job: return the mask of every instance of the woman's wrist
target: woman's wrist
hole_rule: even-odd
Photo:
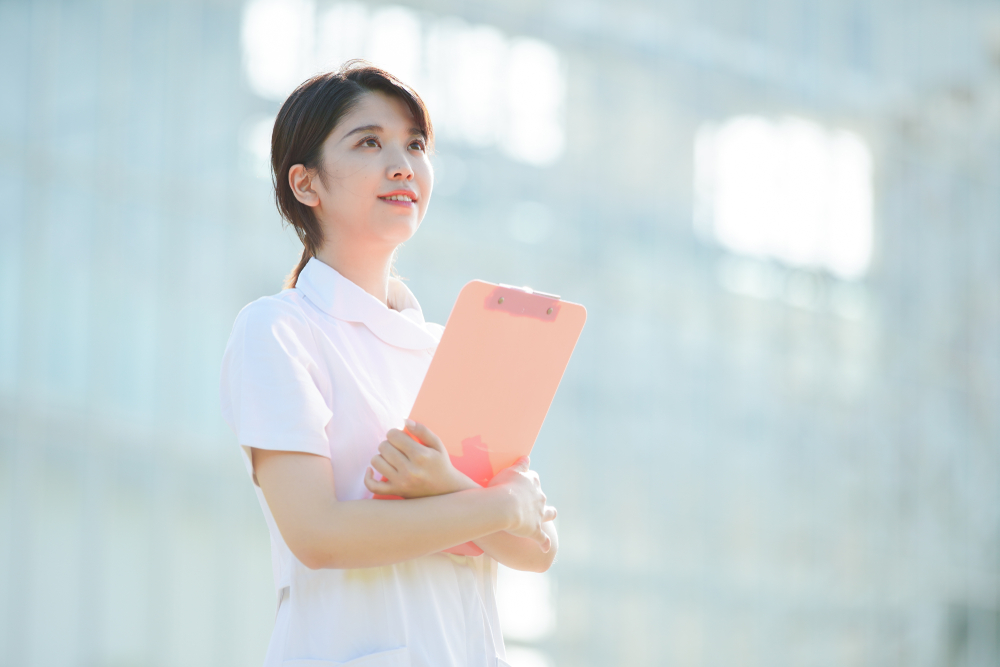
[[[481,488],[479,485],[466,475],[454,468],[451,483],[451,490],[448,492],[455,492],[473,489]]]
[[[456,469],[452,469],[452,473],[449,477],[448,484],[449,489],[442,494],[470,492],[469,500],[486,510],[490,523],[496,531],[505,531],[517,525],[518,521],[518,507],[517,500],[510,490],[503,485],[482,487],[466,475]]]
[[[483,491],[489,494],[492,506],[495,506],[501,521],[501,530],[507,530],[513,527],[516,522],[517,513],[516,500],[509,490],[501,486],[483,487]]]

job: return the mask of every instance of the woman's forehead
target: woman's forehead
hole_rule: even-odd
[[[418,134],[423,134],[407,104],[399,98],[378,91],[364,93],[339,122],[336,134],[344,135],[360,127],[366,127],[373,130],[375,126],[385,131],[414,132]]]

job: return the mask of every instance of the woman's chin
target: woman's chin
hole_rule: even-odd
[[[397,245],[410,239],[416,232],[420,223],[415,217],[409,218],[397,218],[394,220],[385,220],[380,222],[379,227],[380,237],[393,245]]]

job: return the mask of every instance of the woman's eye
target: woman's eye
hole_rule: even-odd
[[[362,145],[366,147],[378,147],[379,145],[377,139],[373,137],[369,137],[362,141]]]
[[[415,141],[410,144],[410,149],[413,150],[418,150],[422,151],[424,150],[424,146],[422,142],[418,141]]]

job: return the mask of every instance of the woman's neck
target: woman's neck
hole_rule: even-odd
[[[326,244],[316,253],[316,258],[334,269],[343,276],[363,289],[388,307],[388,281],[394,251],[374,250],[363,252],[354,247],[348,251],[338,244]]]

